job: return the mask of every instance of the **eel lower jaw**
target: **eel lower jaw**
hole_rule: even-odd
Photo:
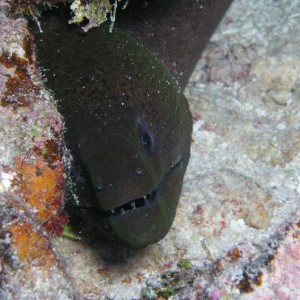
[[[117,207],[111,208],[104,210],[98,207],[92,207],[76,206],[77,210],[74,214],[91,225],[91,227],[98,229],[105,236],[111,240],[119,242],[127,247],[136,249],[145,247],[162,239],[168,232],[175,217],[176,209],[182,186],[181,168],[184,167],[184,160],[180,159],[177,163],[173,165],[165,175],[161,179],[157,186],[149,193],[137,198],[131,200]]]

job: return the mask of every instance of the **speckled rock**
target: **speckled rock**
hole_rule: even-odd
[[[76,292],[73,288],[71,281],[52,244],[51,239],[54,233],[60,233],[66,220],[62,213],[63,203],[63,190],[64,172],[62,158],[62,141],[63,123],[56,109],[54,101],[49,92],[44,89],[43,84],[36,67],[33,39],[26,27],[26,21],[21,18],[17,19],[11,18],[0,12],[0,146],[0,270],[0,299],[74,299]]]

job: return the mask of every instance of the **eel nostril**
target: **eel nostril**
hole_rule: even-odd
[[[143,170],[140,168],[138,167],[135,169],[135,173],[137,176],[141,176],[143,174]]]
[[[95,186],[95,191],[98,192],[105,191],[106,190],[104,186],[101,182],[97,182]]]

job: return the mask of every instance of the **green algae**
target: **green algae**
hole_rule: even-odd
[[[118,1],[116,0],[112,3],[108,0],[96,1],[96,0],[88,2],[89,3],[84,3],[80,0],[74,0],[70,7],[74,14],[74,17],[68,23],[81,23],[86,19],[89,21],[87,25],[83,26],[83,30],[86,31],[94,27],[100,26],[103,23],[107,21],[107,16],[110,15],[111,24],[110,27],[110,33],[112,30],[114,25],[117,6]]]

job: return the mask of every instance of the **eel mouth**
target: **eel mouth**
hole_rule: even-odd
[[[134,211],[145,206],[149,206],[155,202],[158,201],[158,190],[161,182],[162,183],[165,179],[166,175],[175,170],[180,166],[183,160],[182,157],[176,164],[172,166],[168,172],[165,175],[155,189],[151,192],[138,198],[131,200],[128,202],[124,204],[109,210],[110,211],[105,211],[106,218],[107,217],[116,217],[121,216]]]
[[[108,211],[106,211],[106,215],[109,217],[115,217],[124,215],[129,212],[138,209],[142,207],[147,206],[156,201],[157,189],[154,190],[154,191],[136,199],[134,199],[120,206],[114,208]]]
[[[86,211],[90,211],[92,209],[95,213],[95,211],[105,219],[110,218],[116,218],[124,216],[134,212],[144,207],[150,207],[154,204],[159,201],[159,189],[161,185],[164,181],[167,175],[179,168],[183,161],[182,157],[176,164],[172,166],[168,172],[163,176],[161,180],[158,184],[151,192],[137,198],[131,200],[119,206],[106,210],[100,208],[92,207],[78,206],[76,207]]]

